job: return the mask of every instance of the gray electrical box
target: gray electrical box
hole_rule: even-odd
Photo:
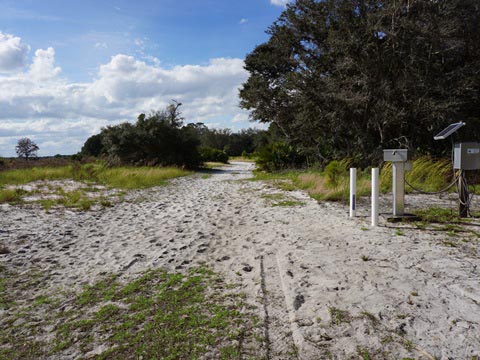
[[[409,160],[409,156],[408,151],[407,149],[387,149],[382,151],[384,151],[384,161],[399,162],[405,162]]]
[[[462,143],[455,143],[454,148],[454,169],[469,170],[476,170],[480,169],[480,143],[474,142],[464,142]]]

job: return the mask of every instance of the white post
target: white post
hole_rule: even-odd
[[[350,168],[350,216],[351,218],[356,216],[356,181],[357,169],[355,168]]]
[[[405,162],[393,162],[392,165],[393,180],[392,184],[393,200],[393,216],[404,216],[404,209],[405,187]]]
[[[372,196],[371,203],[371,224],[373,227],[378,226],[379,212],[379,208],[378,204],[379,200],[379,168],[372,168],[372,185],[371,198]]]

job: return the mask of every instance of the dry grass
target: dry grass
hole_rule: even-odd
[[[307,191],[310,196],[318,200],[330,200],[335,201],[342,200],[346,201],[349,197],[349,180],[348,176],[344,175],[333,185],[327,177],[321,172],[312,173],[303,173],[298,175],[294,182],[298,187]],[[363,174],[357,178],[357,196],[364,196],[370,193],[371,182],[369,177]]]
[[[255,180],[261,180],[270,181],[283,190],[290,190],[301,189],[306,191],[314,198],[318,200],[348,201],[349,197],[349,169],[350,165],[348,160],[331,162],[323,171],[319,170],[313,171],[312,170],[304,171],[295,170],[278,173],[268,173],[257,171]],[[452,182],[453,178],[453,174],[452,165],[449,159],[445,159],[435,160],[427,157],[423,157],[414,161],[412,171],[406,173],[406,178],[412,185],[425,191],[437,191],[444,188]],[[371,192],[371,169],[357,169],[357,196],[368,196]],[[392,168],[391,163],[385,163],[381,169],[380,182],[380,188],[383,193],[391,191],[392,175]],[[407,192],[412,190],[408,185],[406,187]]]

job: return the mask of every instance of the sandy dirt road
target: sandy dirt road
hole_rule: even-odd
[[[48,213],[37,207],[17,207],[6,205],[0,206],[0,239],[12,252],[0,257],[0,263],[20,271],[36,266],[51,274],[48,288],[78,288],[113,272],[128,277],[150,268],[163,267],[172,271],[182,271],[190,267],[206,264],[240,286],[263,320],[264,343],[258,356],[269,359],[357,359],[368,353],[373,359],[471,359],[480,354],[480,267],[478,240],[463,235],[457,240],[461,245],[454,247],[445,245],[445,232],[414,229],[410,226],[381,224],[378,228],[370,228],[368,218],[349,219],[346,206],[335,203],[319,203],[302,192],[283,192],[265,183],[249,181],[254,164],[234,163],[208,176],[199,175],[173,180],[169,186],[130,192],[125,201],[107,209],[86,212],[55,210]]]

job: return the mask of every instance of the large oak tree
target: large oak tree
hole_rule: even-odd
[[[424,152],[439,153],[447,148],[446,144],[433,142],[433,135],[451,122],[463,120],[468,123],[467,129],[471,139],[480,140],[480,3],[476,0],[323,0],[298,0],[289,6],[269,29],[270,40],[256,47],[247,57],[245,68],[251,75],[240,91],[242,107],[251,110],[251,117],[262,122],[274,124],[280,128],[289,142],[321,160],[343,157],[350,157],[364,163],[381,157],[381,148],[406,147]]]

